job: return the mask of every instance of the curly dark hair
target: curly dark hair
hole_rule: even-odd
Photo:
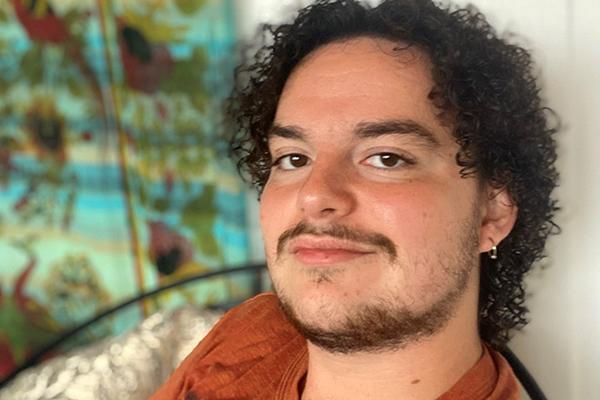
[[[292,70],[306,55],[325,44],[358,36],[380,37],[405,45],[417,47],[429,54],[434,85],[428,97],[442,114],[451,113],[454,126],[453,133],[460,148],[455,158],[463,176],[474,175],[494,188],[507,190],[518,207],[518,217],[512,232],[498,246],[498,256],[495,261],[482,253],[479,305],[479,329],[481,338],[499,349],[511,338],[511,331],[522,328],[527,322],[526,296],[523,279],[534,263],[544,258],[544,247],[548,236],[560,230],[553,220],[558,209],[556,200],[550,195],[557,184],[558,174],[555,168],[556,144],[553,137],[558,128],[558,119],[552,111],[543,105],[530,54],[523,48],[499,37],[483,16],[473,7],[462,8],[441,6],[430,0],[386,0],[374,8],[354,0],[320,0],[300,11],[293,22],[276,26],[264,25],[263,46],[237,70],[237,81],[227,110],[235,126],[229,147],[243,176],[249,177],[260,193],[269,176],[271,161],[266,138],[273,121],[283,87]]]

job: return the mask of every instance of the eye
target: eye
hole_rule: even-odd
[[[392,153],[379,153],[371,156],[367,158],[365,162],[370,165],[376,168],[385,169],[390,169],[395,168],[408,163],[408,161],[402,157],[396,154]]]
[[[288,154],[280,157],[273,162],[273,166],[278,168],[282,170],[292,170],[300,168],[308,164],[309,160],[307,156],[301,154],[295,153],[293,154]]]

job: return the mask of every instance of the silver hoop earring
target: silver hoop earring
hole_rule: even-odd
[[[488,253],[490,259],[495,260],[497,260],[498,256],[497,246],[495,244],[490,250]]]

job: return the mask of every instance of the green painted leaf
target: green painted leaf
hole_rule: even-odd
[[[215,190],[214,186],[205,186],[204,190],[200,196],[187,203],[182,212],[182,217],[183,223],[193,229],[195,236],[194,244],[202,253],[210,257],[216,258],[221,256],[220,248],[213,233],[213,228],[217,214],[217,210],[214,204],[214,200]]]
[[[23,313],[9,297],[2,304],[0,308],[0,325],[4,337],[7,338],[10,346],[13,350],[18,363],[23,361],[27,352],[32,349],[38,348],[56,337],[56,333],[34,325]]]
[[[39,46],[32,44],[32,47],[27,50],[23,56],[20,63],[21,70],[25,78],[29,80],[30,84],[33,86],[40,84],[43,80],[44,66],[42,61],[41,63],[41,50]]]
[[[160,212],[166,212],[170,207],[170,203],[168,199],[164,197],[161,197],[154,200],[152,208],[157,211]]]
[[[84,95],[85,91],[85,87],[83,86],[81,81],[73,74],[68,74],[66,78],[66,81],[67,87],[70,93],[75,97],[81,97]]]
[[[169,77],[162,82],[160,87],[161,91],[168,93],[185,93],[193,97],[201,96],[206,98],[206,89],[203,80],[203,74],[207,67],[207,56],[205,50],[201,47],[196,47],[193,51],[191,57],[187,59],[176,60],[174,67]]]
[[[2,6],[0,6],[0,23],[7,23],[9,22],[9,18],[6,12]]]
[[[206,0],[175,0],[175,4],[179,11],[185,14],[195,14],[198,10],[202,8],[206,2]]]
[[[185,221],[186,225],[189,225],[194,231],[195,236],[194,241],[195,246],[204,254],[210,257],[215,258],[220,256],[220,251],[219,246],[213,234],[213,228],[216,216],[209,214],[197,214]]]

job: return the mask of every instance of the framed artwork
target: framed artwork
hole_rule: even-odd
[[[0,3],[0,378],[22,363],[29,354],[67,329],[77,325],[99,312],[136,294],[192,275],[248,262],[244,187],[223,151],[221,105],[230,90],[235,36],[233,6],[229,0],[85,0],[11,0]],[[224,278],[193,288],[183,288],[141,303],[119,318],[110,318],[86,332],[73,346],[124,331],[158,308],[173,307],[182,303],[208,304],[242,296],[249,289],[244,279]]]

